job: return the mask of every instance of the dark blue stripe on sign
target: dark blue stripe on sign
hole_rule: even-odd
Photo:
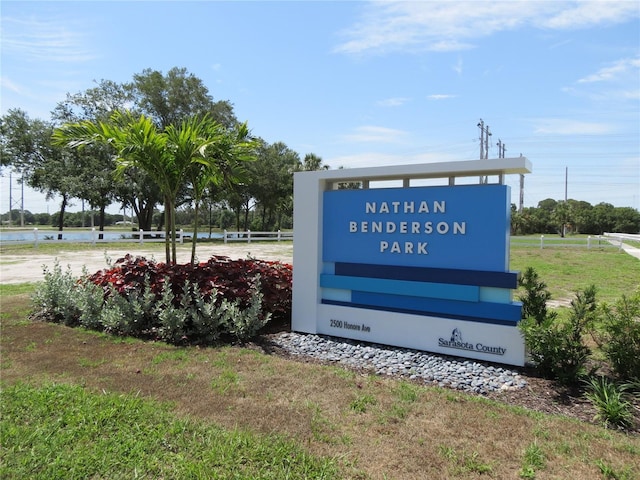
[[[325,299],[322,299],[321,304],[340,306],[352,308],[359,308],[380,311],[386,311],[396,313],[411,314],[415,315],[428,316],[439,318],[447,318],[481,323],[510,326],[516,326],[518,323],[510,320],[505,320],[468,316],[452,315],[435,312],[429,312],[413,310],[406,308],[394,308],[387,306],[364,305],[353,302],[348,302]]]
[[[415,311],[430,313],[443,314],[454,316],[462,316],[518,322],[521,318],[521,304],[517,302],[506,304],[502,304],[483,302],[467,302],[395,295],[353,291],[351,301],[358,304],[382,307],[389,307],[394,309],[403,308]]]
[[[480,286],[513,289],[517,289],[518,272],[506,272],[484,271],[417,267],[336,262],[335,267],[335,275],[348,276],[378,278],[397,280]]]
[[[374,278],[341,276],[320,274],[320,287],[356,291],[365,291],[374,293],[391,294],[465,301],[470,302],[479,302],[480,288],[476,286],[448,284],[441,284],[426,282],[411,282],[399,280],[393,280]]]

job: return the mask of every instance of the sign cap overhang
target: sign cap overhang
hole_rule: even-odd
[[[446,162],[427,163],[373,167],[350,168],[330,170],[297,172],[293,175],[315,175],[327,181],[358,181],[365,178],[371,181],[381,181],[405,179],[424,179],[454,177],[495,176],[493,175],[525,174],[533,172],[531,162],[525,157],[515,157],[511,158],[503,158]]]

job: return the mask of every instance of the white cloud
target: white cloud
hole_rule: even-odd
[[[391,97],[393,98],[389,98],[381,100],[376,103],[378,106],[385,107],[396,107],[401,106],[408,102],[410,99],[403,97]]]
[[[616,61],[612,65],[602,68],[596,72],[578,80],[578,83],[591,83],[595,82],[616,80],[632,71],[637,82],[638,69],[640,71],[640,58],[627,58]]]
[[[459,75],[462,75],[463,71],[463,62],[461,58],[458,58],[457,64],[453,66],[453,70]]]
[[[472,49],[475,47],[472,43],[456,41],[457,40],[442,40],[440,41],[436,41],[430,44],[427,48],[427,50],[437,52],[446,52],[467,50]]]
[[[449,99],[457,97],[457,95],[447,94],[431,94],[433,95],[429,95],[427,98],[431,100],[440,100]]]
[[[14,18],[4,18],[2,35],[3,55],[12,55],[19,56],[26,60],[34,62],[53,62],[70,63],[85,62],[96,58],[85,46],[87,42],[85,37],[82,33],[69,30],[52,19],[43,21],[32,19],[26,20]]]
[[[614,129],[612,126],[605,123],[591,122],[587,122],[569,119],[538,119],[534,121],[534,134],[566,135],[602,135],[611,133]]]
[[[8,77],[4,76],[3,76],[1,77],[0,78],[0,85],[2,88],[19,94],[23,92],[23,88],[19,85],[11,81]]]
[[[623,99],[629,100],[633,100],[637,101],[640,100],[640,89],[636,88],[635,90],[625,90],[617,92],[618,96]]]
[[[606,1],[601,0],[597,1],[563,2],[568,5],[557,13],[541,20],[541,25],[549,28],[558,29],[567,29],[580,28],[604,24],[619,23],[638,16],[638,5],[636,1]]]
[[[396,143],[406,136],[406,132],[400,130],[376,126],[361,126],[356,128],[354,132],[343,136],[345,140],[353,142],[366,142],[389,143]]]
[[[360,21],[342,33],[346,40],[335,48],[337,53],[358,54],[369,52],[383,52],[392,50],[437,51],[457,51],[472,48],[474,41],[500,31],[513,30],[526,26],[545,29],[561,30],[624,22],[640,15],[635,1],[515,1],[439,1],[417,2],[400,1],[370,2],[364,8]]]

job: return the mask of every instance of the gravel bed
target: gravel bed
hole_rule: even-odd
[[[272,341],[292,355],[308,356],[319,360],[333,362],[350,367],[371,371],[379,375],[400,376],[415,380],[423,380],[428,384],[481,394],[504,390],[520,389],[527,386],[526,380],[517,372],[503,367],[482,363],[477,361],[439,355],[417,350],[380,345],[321,335],[305,334],[286,332],[273,336]]]

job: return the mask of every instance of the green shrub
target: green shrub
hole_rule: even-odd
[[[264,313],[260,276],[256,275],[249,286],[249,302],[238,300],[232,301],[219,295],[215,289],[205,296],[195,283],[185,280],[179,293],[174,292],[168,277],[154,284],[161,290],[155,293],[147,276],[140,280],[136,289],[119,289],[114,285],[98,286],[86,274],[79,279],[74,278],[70,271],[64,272],[57,262],[51,272],[45,268],[45,280],[37,289],[34,295],[34,303],[39,310],[39,317],[47,320],[72,326],[80,326],[117,335],[159,339],[173,344],[196,343],[210,344],[218,340],[223,333],[242,341],[252,338],[270,319],[271,313]]]
[[[63,272],[57,258],[51,271],[47,266],[43,266],[44,282],[39,283],[32,298],[34,304],[39,310],[37,316],[53,322],[60,323],[70,326],[77,326],[80,312],[75,301],[75,292],[78,281],[69,268]]]
[[[156,303],[157,317],[158,324],[157,331],[159,338],[166,342],[175,344],[184,341],[187,337],[187,313],[184,309],[174,306],[175,297],[168,283],[165,281],[162,287],[162,291],[159,298]],[[187,300],[183,297],[183,301]]]
[[[577,292],[575,298],[571,303],[571,307],[568,319],[564,320],[557,319],[555,314],[547,313],[543,319],[542,314],[543,308],[537,303],[537,312],[520,322],[519,327],[523,334],[530,357],[541,375],[550,378],[557,379],[563,383],[574,383],[585,373],[585,366],[591,350],[584,344],[583,337],[594,322],[596,307],[596,290],[594,286],[590,286],[582,292]],[[541,292],[541,281],[528,284],[537,291]],[[540,300],[544,295],[530,295]]]
[[[631,297],[623,296],[613,306],[606,304],[601,305],[600,310],[601,314],[599,323],[594,332],[594,338],[610,363],[611,367],[619,378],[627,380],[640,380],[640,288]]]
[[[220,312],[220,308],[212,301],[206,301],[195,285],[189,283],[183,291],[183,301],[187,299],[183,307],[187,310],[190,326],[193,332],[186,335],[192,334],[194,338],[198,338],[201,343],[209,344],[218,340],[227,323]],[[212,291],[212,298],[217,298],[217,291]],[[223,305],[229,302],[226,300],[222,300]]]
[[[586,382],[588,389],[585,395],[593,404],[597,410],[596,419],[601,420],[606,426],[627,427],[631,426],[633,422],[632,404],[625,398],[626,386],[622,385],[617,385],[613,382],[609,381],[606,377],[594,377]]]
[[[102,288],[96,285],[84,276],[75,287],[72,299],[79,312],[78,323],[85,328],[93,330],[100,330],[103,328],[102,323],[102,316],[104,308],[104,293]]]
[[[267,324],[271,317],[271,313],[264,314],[262,306],[263,300],[263,295],[260,288],[260,277],[258,274],[252,286],[249,305],[241,310],[238,303],[232,304],[228,302],[222,302],[227,304],[226,311],[226,322],[229,333],[241,341],[249,339],[255,336],[261,328]]]
[[[591,350],[584,344],[584,337],[592,328],[596,318],[597,303],[596,298],[596,287],[592,285],[581,292],[576,292],[576,296],[571,302],[571,307],[569,311],[569,318],[564,327],[559,330],[564,338],[563,347],[559,360],[559,369],[557,376],[562,380],[569,382],[575,381],[585,373],[584,369]]]
[[[546,320],[556,318],[556,312],[547,310],[547,301],[551,299],[551,294],[547,289],[547,285],[541,280],[533,267],[528,267],[518,281],[520,286],[525,290],[524,294],[520,295],[519,299],[522,303],[522,319],[534,318],[537,324],[540,325]]]
[[[140,331],[137,327],[139,324],[139,320],[143,314],[142,305],[137,297],[122,295],[117,294],[113,288],[111,288],[100,315],[100,324],[107,333],[126,336],[135,336],[139,335]]]

